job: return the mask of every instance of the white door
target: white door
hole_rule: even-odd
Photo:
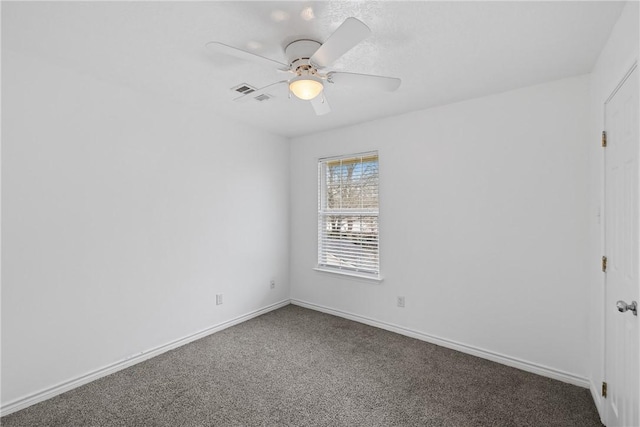
[[[605,416],[608,427],[621,426],[640,426],[640,355],[639,348],[640,336],[639,317],[633,313],[632,302],[640,302],[639,251],[640,174],[638,165],[640,148],[639,133],[638,71],[635,67],[605,105],[605,121],[607,145],[604,151],[605,161],[605,249],[608,263],[606,271],[605,298],[605,378],[607,389]]]

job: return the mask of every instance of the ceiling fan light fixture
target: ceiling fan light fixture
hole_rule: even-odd
[[[304,100],[311,100],[318,96],[323,91],[323,84],[321,79],[315,76],[309,75],[294,77],[289,83],[289,89],[297,98]]]

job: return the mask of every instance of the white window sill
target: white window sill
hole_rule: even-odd
[[[327,273],[342,276],[346,276],[346,278],[362,279],[367,281],[378,282],[378,283],[383,281],[382,277],[378,275],[373,275],[364,273],[360,273],[346,270],[333,269],[329,268],[317,267],[313,270],[323,273]]]

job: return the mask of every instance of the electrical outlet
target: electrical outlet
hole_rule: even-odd
[[[403,296],[398,296],[397,299],[397,306],[403,308],[405,307],[405,297]]]
[[[270,287],[271,289],[275,289],[276,283],[275,285],[275,280],[271,280],[270,283]]]
[[[216,294],[216,305],[220,305],[223,304],[223,294]]]

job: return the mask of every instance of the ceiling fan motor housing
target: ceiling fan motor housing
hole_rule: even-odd
[[[291,67],[292,71],[296,71],[300,66],[310,65],[309,59],[318,49],[322,45],[319,42],[311,40],[297,40],[286,46],[285,53]]]

